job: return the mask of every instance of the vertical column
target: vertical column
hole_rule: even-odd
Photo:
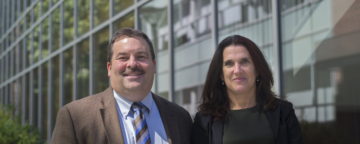
[[[52,139],[51,138],[52,130],[52,124],[53,126],[52,121],[53,121],[52,118],[52,113],[53,109],[52,102],[53,101],[52,98],[51,94],[52,90],[52,68],[51,66],[52,60],[49,60],[48,65],[48,85],[49,83],[48,90],[48,96],[47,94],[48,98],[48,122],[49,120],[48,124],[48,128],[47,132],[48,131],[47,136],[48,140]],[[48,142],[49,144],[49,140]]]
[[[52,113],[53,109],[52,102],[52,85],[52,59],[50,59],[48,65],[48,85],[49,83],[48,92],[48,105],[49,103],[48,112],[48,119],[49,123],[48,128],[48,133],[47,136],[49,141],[51,139],[52,129]],[[51,37],[52,31],[52,13],[50,13],[49,16],[49,45],[48,47],[49,51],[49,55],[51,54],[52,50],[52,35]],[[49,8],[50,10],[53,5],[52,0],[50,0],[49,3]]]
[[[90,49],[89,56],[90,54],[89,59],[89,71],[90,69],[89,80],[90,83],[89,88],[89,95],[92,95],[93,93],[93,73],[94,75],[93,68],[93,47],[92,43],[93,39],[93,34],[90,35],[89,46],[90,46],[89,49]],[[90,31],[92,31],[94,26],[93,24],[93,20],[94,18],[93,19],[94,0],[90,0]]]
[[[64,84],[63,80],[64,76],[62,75],[64,74],[63,71],[64,66],[63,65],[63,52],[61,52],[59,56],[60,56],[60,70],[59,68],[60,72],[59,71],[60,75],[60,80],[59,78],[60,83],[59,87],[60,93],[59,108],[61,108],[64,104],[63,87],[63,82]],[[63,33],[64,27],[63,29],[64,25],[64,5],[62,2],[60,5],[60,14],[61,12],[60,20],[61,18],[60,23],[60,49],[63,49],[63,41],[64,31]]]
[[[282,79],[282,67],[281,63],[282,59],[281,54],[282,47],[281,36],[281,21],[280,16],[281,18],[281,13],[279,5],[279,0],[272,0],[272,8],[273,28],[273,48],[274,68],[274,73],[273,71],[274,77],[274,86],[275,92],[280,98],[284,98],[283,94]]]
[[[217,11],[218,13],[217,6],[217,0],[211,0],[211,6],[212,22],[212,28],[211,33],[213,45],[214,52],[216,50],[218,42],[218,16]]]
[[[139,18],[138,11],[139,7],[137,3],[138,3],[138,0],[134,0],[134,5],[136,6],[134,12],[134,18],[135,16],[134,21],[134,27],[135,29],[139,29]]]
[[[73,101],[78,99],[77,92],[77,63],[78,65],[77,58],[78,54],[77,53],[77,45],[76,43],[73,47],[73,61],[74,59],[73,68]],[[78,0],[74,0],[74,39],[76,39],[78,38],[77,33],[78,12]]]
[[[169,0],[168,3],[168,18],[169,32],[168,30],[169,38],[169,58],[169,101],[173,102],[174,100],[174,65],[174,45],[173,38],[174,40],[173,31],[173,0]]]

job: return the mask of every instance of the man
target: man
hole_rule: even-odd
[[[59,110],[52,138],[50,143],[92,143],[96,144],[103,143],[129,143],[133,144],[137,143],[170,144],[185,144],[190,143],[192,121],[188,112],[181,107],[158,96],[150,92],[153,82],[156,63],[154,51],[152,44],[148,37],[143,32],[129,28],[119,30],[115,33],[108,48],[107,68],[111,83],[111,87],[102,92],[70,103],[66,105]]]

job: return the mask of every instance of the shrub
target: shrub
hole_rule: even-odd
[[[26,123],[25,125],[21,125],[20,120],[19,122],[19,117],[13,115],[14,111],[14,108],[10,106],[4,106],[0,105],[0,143],[3,144],[35,144],[40,143],[40,135],[37,129],[30,125]]]

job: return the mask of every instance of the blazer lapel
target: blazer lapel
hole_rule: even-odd
[[[177,134],[176,130],[178,130],[170,127],[174,126],[174,123],[176,126],[177,120],[175,116],[175,115],[172,114],[176,112],[177,111],[172,112],[172,110],[167,107],[167,103],[166,102],[162,102],[162,99],[158,96],[152,92],[153,98],[157,106],[163,123],[164,129],[165,129],[169,144],[177,143],[175,142],[177,141],[173,138],[177,138],[175,137],[177,136],[173,137],[172,136],[171,134],[175,135]]]
[[[220,121],[215,121],[214,123],[213,121],[212,128],[212,144],[222,144],[223,140],[222,137],[223,139],[223,135],[224,123]]]
[[[113,89],[111,88],[109,88],[103,92],[100,101],[102,106],[100,109],[100,113],[102,117],[103,122],[106,132],[107,138],[109,141],[109,143],[117,143],[124,144],[124,141],[122,132],[121,128],[118,114],[117,110],[116,101],[113,95]]]
[[[266,111],[265,114],[267,118],[268,119],[271,126],[275,135],[275,139],[277,140],[278,132],[279,128],[280,116],[280,104],[278,104],[276,108],[273,110]]]

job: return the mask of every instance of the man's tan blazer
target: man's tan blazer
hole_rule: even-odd
[[[70,103],[61,108],[58,113],[55,126],[50,143],[53,144],[73,144],[77,143],[82,144],[101,144],[105,143],[120,144],[124,144],[124,141],[119,119],[115,99],[113,95],[113,88],[109,88],[102,92]],[[190,115],[186,110],[174,103],[168,101],[154,94],[152,94],[159,111],[167,136],[169,144],[190,144],[191,130],[192,121]]]

